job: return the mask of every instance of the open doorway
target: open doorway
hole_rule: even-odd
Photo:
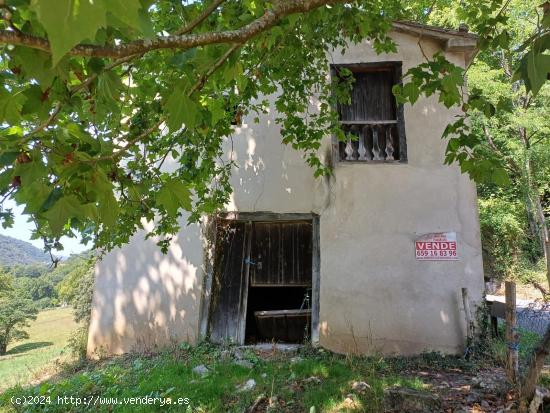
[[[302,343],[306,340],[316,341],[318,314],[319,259],[318,252],[318,222],[315,216],[308,214],[271,214],[267,217],[263,214],[245,214],[246,219],[218,219],[208,319],[208,334],[211,340],[217,342],[230,341],[241,344],[250,344],[262,342]]]

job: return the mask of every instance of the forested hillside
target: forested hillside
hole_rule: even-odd
[[[0,266],[5,267],[11,267],[19,265],[40,264],[50,264],[50,257],[46,253],[27,242],[13,238],[8,236],[0,235]]]

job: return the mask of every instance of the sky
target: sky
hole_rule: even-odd
[[[13,227],[5,229],[0,226],[0,234],[5,235],[29,242],[41,250],[44,246],[41,239],[31,240],[31,232],[34,227],[32,223],[27,222],[29,216],[23,213],[23,207],[17,205],[11,200],[7,200],[4,205],[6,209],[11,208],[13,209],[14,217],[14,223]],[[75,253],[79,253],[90,248],[80,243],[80,239],[63,237],[61,241],[64,247],[63,251],[58,251],[56,255],[68,256]]]

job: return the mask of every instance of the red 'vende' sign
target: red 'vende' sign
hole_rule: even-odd
[[[427,234],[415,240],[415,252],[417,260],[458,260],[457,247],[457,240],[455,232],[448,232],[444,233],[437,233]]]

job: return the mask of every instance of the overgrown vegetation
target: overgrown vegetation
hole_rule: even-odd
[[[266,349],[260,355],[250,349],[220,346],[203,343],[196,346],[185,344],[175,344],[158,354],[131,354],[95,362],[90,362],[77,372],[68,369],[57,378],[29,388],[15,387],[0,395],[0,406],[4,403],[9,413],[13,407],[9,402],[12,396],[43,396],[55,401],[47,406],[26,406],[26,412],[66,412],[70,407],[57,403],[58,397],[70,396],[84,398],[102,397],[102,401],[135,397],[187,398],[190,404],[163,407],[162,411],[186,412],[243,412],[262,396],[272,401],[270,412],[369,412],[378,413],[383,410],[384,389],[393,386],[407,387],[422,391],[438,392],[417,373],[429,371],[462,373],[467,381],[483,369],[501,365],[492,355],[498,355],[503,344],[499,339],[491,341],[482,357],[473,359],[429,353],[414,357],[371,357],[338,355],[322,349],[302,348],[296,356]],[[116,405],[116,412],[147,412],[156,410],[150,406]],[[89,407],[79,406],[78,411],[111,412],[113,402]],[[353,391],[353,382],[365,382],[369,386],[361,391]],[[241,388],[248,380],[254,380],[255,386],[247,391]],[[193,369],[202,366],[202,373]]]
[[[96,396],[120,398],[150,395],[154,397],[188,398],[193,412],[243,412],[261,395],[277,397],[277,406],[269,411],[278,412],[286,411],[295,412],[333,412],[346,411],[345,399],[351,394],[356,407],[346,410],[361,412],[381,412],[384,388],[396,385],[422,390],[424,385],[421,379],[404,373],[414,369],[431,368],[435,366],[469,369],[472,365],[459,358],[430,354],[414,358],[371,358],[339,355],[323,350],[305,349],[294,358],[280,353],[259,357],[250,350],[237,350],[204,343],[195,347],[184,344],[176,345],[162,353],[154,355],[131,355],[92,364],[85,370],[55,382],[49,382],[27,389],[13,388],[0,397],[0,403],[8,405],[11,396],[47,395],[56,400],[58,396],[71,395],[78,397]],[[117,406],[116,412],[152,412],[151,406]],[[366,382],[370,387],[360,394],[351,389],[353,381]],[[238,364],[230,354],[234,351],[242,352],[240,359],[252,364],[253,368]],[[251,391],[239,391],[238,388],[252,378],[257,384]],[[204,377],[192,371],[198,365],[204,365],[208,370]],[[187,411],[185,406],[164,406],[163,411]],[[68,407],[52,405],[47,408],[51,412],[64,412]],[[87,409],[91,411],[111,411],[111,407],[106,405]],[[41,411],[40,407],[29,407],[27,412]],[[80,411],[88,411],[82,407]]]
[[[478,168],[490,170],[492,164],[500,164],[506,171],[496,183],[479,176],[478,187],[481,229],[485,269],[485,276],[499,280],[509,279],[525,282],[536,281],[548,286],[545,280],[546,265],[543,261],[547,219],[550,214],[550,101],[550,86],[543,81],[537,86],[539,93],[533,94],[527,78],[518,75],[516,71],[523,64],[534,44],[542,54],[543,48],[536,41],[537,33],[547,40],[550,17],[546,8],[541,8],[538,0],[514,0],[506,2],[508,15],[504,20],[504,29],[492,48],[482,49],[467,73],[471,101],[462,108],[470,115],[471,125],[463,143],[470,148],[470,155],[457,158],[463,171],[471,171]],[[456,28],[461,22],[461,16],[453,3],[440,7],[436,5],[429,17],[429,22]],[[462,151],[461,145],[449,144],[448,152],[457,154]],[[548,72],[548,68],[532,60],[532,75],[535,76],[535,67]]]

